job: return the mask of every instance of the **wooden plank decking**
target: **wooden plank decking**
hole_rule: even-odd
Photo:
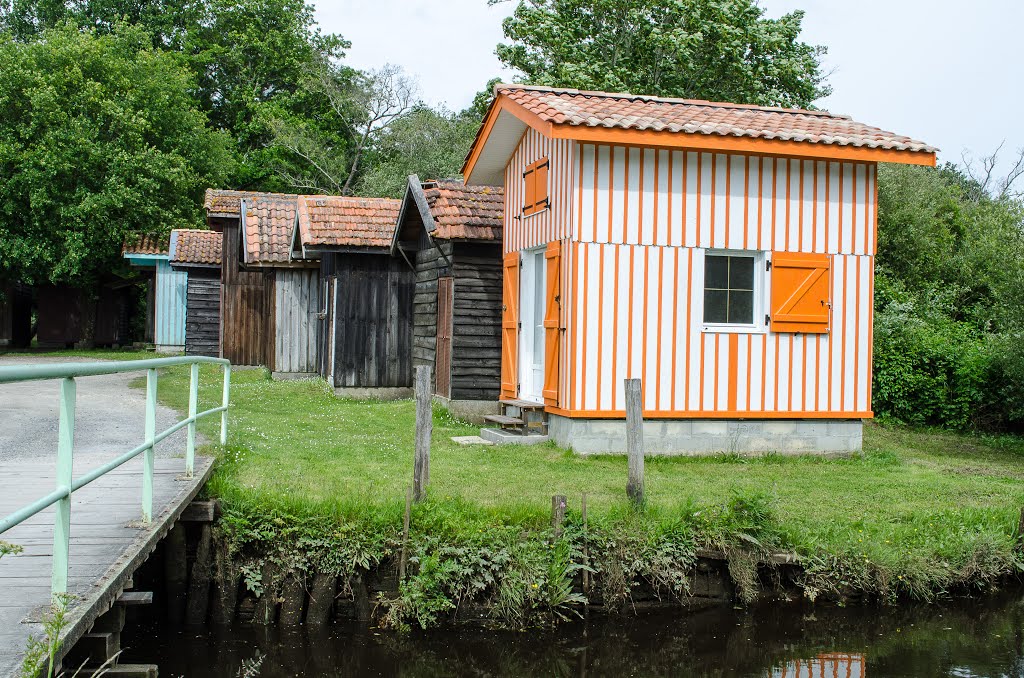
[[[208,478],[213,460],[201,457],[196,459],[195,478],[183,479],[183,458],[157,458],[154,482],[154,520],[149,526],[140,525],[141,459],[135,459],[73,494],[71,545],[68,589],[76,598],[70,607],[70,623],[64,633],[64,647],[70,647],[110,606],[140,563],[145,560]],[[29,635],[43,636],[39,620],[49,607],[54,510],[53,506],[5,533],[2,538],[25,548],[22,554],[0,558],[0,676],[17,675]],[[39,459],[16,466],[0,466],[0,515],[6,515],[54,489],[54,464]],[[75,459],[76,477],[105,461],[91,454]]]

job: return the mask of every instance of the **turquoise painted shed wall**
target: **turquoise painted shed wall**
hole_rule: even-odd
[[[154,342],[158,350],[172,351],[184,350],[187,288],[188,272],[184,270],[171,268],[168,256],[156,259],[155,282],[156,286],[155,297]]]

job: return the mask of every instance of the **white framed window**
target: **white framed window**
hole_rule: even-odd
[[[709,249],[704,252],[704,271],[702,291],[702,311],[703,331],[710,332],[758,333],[766,330],[765,320],[768,278],[767,273],[767,257],[765,251]]]

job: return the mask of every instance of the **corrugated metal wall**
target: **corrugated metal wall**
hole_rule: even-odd
[[[176,347],[184,350],[187,288],[187,271],[172,268],[166,258],[156,261],[156,287],[155,302],[156,306],[154,336],[154,343],[159,347]]]
[[[562,407],[586,416],[618,415],[624,410],[623,378],[642,377],[647,414],[667,417],[868,416],[871,408],[871,331],[876,217],[874,164],[807,160],[590,144],[577,144],[570,159],[555,161],[556,144],[529,130],[507,169],[506,248],[511,251],[539,246],[552,239],[573,239],[563,263],[563,308],[567,313],[560,385]],[[813,252],[831,254],[832,319],[829,334],[712,331],[703,325],[703,264],[708,249],[754,250],[769,258],[772,251]],[[546,153],[552,153],[551,208],[545,223],[537,217],[521,217],[521,169]],[[765,271],[762,314],[768,312],[770,274]],[[561,187],[569,176],[574,188],[567,196]],[[558,201],[571,202],[572,217]]]
[[[317,314],[320,310],[319,269],[290,269],[280,268],[276,274],[275,303],[275,319],[276,333],[274,370],[280,372],[316,373],[318,369],[317,337],[318,321]]]

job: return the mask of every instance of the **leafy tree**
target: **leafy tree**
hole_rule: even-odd
[[[526,83],[542,85],[793,107],[809,107],[814,101],[831,93],[820,65],[826,49],[799,41],[804,12],[796,11],[771,20],[755,0],[520,0],[512,15],[504,21],[504,35],[509,42],[497,45],[497,55],[504,64],[522,72]]]
[[[196,77],[192,89],[213,126],[231,134],[238,156],[234,174],[226,180],[233,186],[274,191],[288,188],[275,170],[294,161],[270,143],[273,137],[268,121],[275,119],[298,121],[342,151],[351,142],[342,122],[323,98],[303,87],[303,79],[321,62],[342,57],[349,44],[339,35],[322,33],[316,24],[312,7],[303,0],[0,0],[0,28],[19,41],[31,41],[44,30],[70,21],[81,28],[105,35],[125,23],[139,26],[147,31],[154,47],[179,54]]]
[[[416,174],[423,180],[461,177],[461,168],[481,120],[472,108],[460,113],[452,113],[443,108],[433,109],[422,104],[387,128],[377,141],[367,159],[368,168],[359,181],[359,194],[387,197],[402,197],[409,174]]]
[[[106,36],[66,26],[42,32],[38,38],[24,43],[0,35],[0,162],[0,275],[33,283],[49,281],[85,284],[120,261],[120,247],[126,236],[145,232],[166,233],[170,228],[191,226],[199,221],[200,199],[205,186],[221,184],[230,169],[230,141],[224,134],[210,130],[193,97],[194,80],[176,55],[152,49],[149,35],[137,28],[119,27]]]

